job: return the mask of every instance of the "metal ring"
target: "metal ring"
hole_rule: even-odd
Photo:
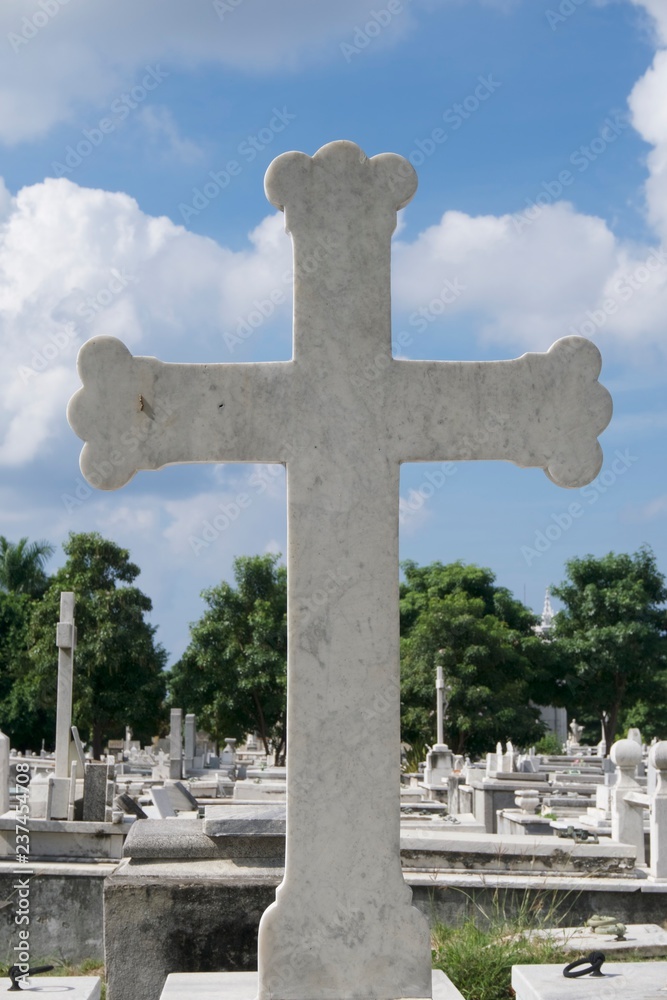
[[[567,965],[563,971],[563,976],[567,978],[578,978],[590,974],[594,976],[602,976],[600,969],[605,960],[605,955],[601,952],[596,951],[590,953],[587,957],[575,961]],[[577,968],[580,966],[587,966],[584,968]]]

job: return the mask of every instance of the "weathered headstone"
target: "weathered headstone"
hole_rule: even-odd
[[[49,778],[47,806],[47,818],[67,820],[69,813],[70,778],[70,740],[72,713],[73,675],[73,661],[77,638],[74,616],[75,596],[73,592],[62,592],[60,603],[60,620],[57,625],[56,642],[58,649],[58,670],[55,762],[54,774]]]
[[[169,777],[172,779],[179,779],[183,776],[182,771],[183,766],[182,759],[182,709],[176,708],[171,710],[170,715],[169,760]]]
[[[113,781],[113,765],[106,763],[88,763],[85,765],[84,784],[83,819],[87,821],[109,822],[111,818],[111,809],[112,799],[109,794],[109,783]]]
[[[100,763],[89,763],[85,765],[84,780],[83,820],[104,822],[106,800],[106,789],[107,771],[106,764]]]
[[[94,338],[81,349],[78,366],[84,386],[70,402],[69,421],[85,443],[80,468],[93,484],[110,490],[124,485],[137,471],[179,462],[278,462],[287,464],[288,512],[288,687],[289,749],[286,863],[285,878],[260,925],[259,1000],[331,1000],[429,997],[433,988],[428,921],[414,906],[402,875],[399,850],[399,769],[398,493],[401,462],[477,459],[502,459],[543,468],[556,484],[582,487],[598,473],[602,459],[597,437],[610,419],[610,397],[598,383],[600,352],[581,337],[564,338],[547,352],[495,363],[403,361],[392,358],[390,315],[390,243],[397,211],[409,201],[417,187],[414,171],[403,158],[387,153],[368,160],[356,144],[336,141],[311,157],[294,151],[276,158],[266,176],[268,199],[284,212],[295,250],[294,358],[291,362],[205,365],[164,364],[153,358],[136,358],[115,338]],[[349,757],[364,756],[365,768],[349,768]],[[331,749],[344,745],[344,757]]]
[[[185,717],[184,752],[184,759],[183,770],[185,775],[192,771],[196,754],[196,716],[192,713],[188,713]]]
[[[0,731],[0,816],[9,810],[10,804],[9,788],[10,766],[10,741],[8,736]]]

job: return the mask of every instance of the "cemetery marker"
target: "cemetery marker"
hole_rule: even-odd
[[[559,486],[580,487],[595,477],[602,462],[597,437],[611,418],[610,397],[597,381],[601,356],[590,342],[573,336],[558,342],[546,353],[493,363],[404,361],[392,358],[390,316],[390,243],[397,211],[409,202],[417,186],[413,168],[401,157],[387,153],[368,159],[353,142],[334,142],[314,154],[284,153],[270,165],[266,178],[267,198],[282,211],[295,245],[294,360],[287,362],[235,364],[164,364],[154,358],[134,357],[116,338],[96,337],[81,348],[77,365],[84,386],[70,401],[69,422],[85,443],[80,468],[92,485],[111,490],[124,485],[137,471],[179,462],[254,462],[286,464],[288,499],[288,714],[290,730],[285,878],[261,922],[259,940],[259,1000],[388,1000],[431,996],[431,956],[427,920],[411,903],[411,893],[402,876],[399,848],[399,721],[398,504],[400,463],[491,458],[542,468]],[[364,766],[348,766],[355,755]]]

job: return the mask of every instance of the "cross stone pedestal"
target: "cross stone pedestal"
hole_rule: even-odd
[[[414,195],[417,177],[407,160],[389,153],[368,159],[354,142],[334,142],[310,156],[295,151],[278,156],[266,174],[267,198],[282,211],[294,244],[294,352],[292,361],[249,364],[164,364],[154,358],[134,357],[119,340],[98,336],[83,346],[77,363],[83,386],[69,404],[69,423],[85,442],[80,467],[92,485],[111,490],[124,485],[137,471],[179,462],[254,462],[286,464],[288,504],[288,749],[286,862],[284,882],[260,922],[258,1000],[389,1000],[430,997],[432,991],[429,928],[402,876],[399,851],[399,743],[400,739],[398,513],[400,467],[402,462],[495,459],[543,468],[558,485],[580,487],[595,477],[602,462],[597,438],[612,413],[609,395],[597,382],[601,361],[596,346],[577,336],[561,340],[546,353],[493,363],[404,361],[391,356],[390,243],[398,212]],[[364,767],[350,768],[349,757],[364,757]]]
[[[193,976],[189,974],[173,974],[168,977],[160,1000],[252,1000],[257,996],[258,982],[258,974],[253,972],[231,972],[229,973],[204,973]],[[446,975],[441,970],[434,970],[432,974],[432,1000],[463,1000],[462,994],[453,985]]]

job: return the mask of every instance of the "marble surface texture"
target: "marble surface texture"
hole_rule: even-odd
[[[294,245],[294,353],[291,362],[199,365],[165,364],[154,358],[134,358],[118,340],[99,336],[83,346],[77,363],[84,387],[70,401],[69,422],[85,443],[80,466],[91,485],[114,490],[138,471],[177,462],[278,462],[287,464],[288,516],[288,714],[290,731],[285,878],[259,927],[259,1000],[391,1000],[432,994],[428,921],[414,906],[400,870],[397,748],[399,739],[398,502],[401,462],[496,459],[543,468],[554,483],[579,488],[596,476],[602,461],[597,437],[611,418],[611,398],[597,381],[601,357],[592,343],[573,336],[557,342],[548,352],[496,363],[400,361],[391,354],[390,244],[397,213],[416,192],[416,176],[408,162],[392,153],[367,158],[353,142],[334,142],[310,156],[295,151],[281,155],[268,168],[265,185],[270,202],[282,210]],[[364,759],[364,768],[349,768],[349,759]]]

